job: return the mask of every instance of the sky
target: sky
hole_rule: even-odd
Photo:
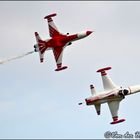
[[[127,97],[120,103],[119,118],[126,118],[125,122],[115,125],[110,125],[112,118],[107,104],[101,105],[101,115],[97,116],[94,106],[78,106],[78,103],[91,95],[89,85],[93,84],[98,92],[103,90],[101,75],[95,72],[100,68],[111,66],[112,68],[108,73],[115,84],[125,87],[140,84],[140,67],[139,63],[140,41],[140,2],[136,1],[86,1],[41,1],[20,2],[16,1],[0,1],[0,15],[1,19],[0,26],[0,58],[1,60],[28,52],[33,50],[33,46],[36,42],[34,34],[37,30],[43,40],[49,38],[48,27],[47,23],[44,19],[45,16],[52,13],[57,13],[57,17],[54,17],[54,21],[60,32],[65,33],[69,32],[70,34],[90,30],[94,31],[91,35],[74,43],[65,49],[63,57],[63,65],[67,65],[69,69],[59,72],[53,71],[56,67],[54,57],[51,51],[45,52],[45,61],[40,65],[38,53],[34,53],[25,57],[0,65],[0,83],[1,87],[0,98],[0,138],[56,138],[60,139],[67,138],[74,139],[78,138],[82,139],[93,138],[91,139],[103,138],[106,131],[112,132],[116,131],[121,134],[128,132],[133,134],[137,131],[140,131],[139,120],[140,114],[139,109],[140,101],[140,94],[138,93]]]

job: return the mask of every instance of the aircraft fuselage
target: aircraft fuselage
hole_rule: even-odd
[[[71,42],[81,39],[87,36],[92,33],[91,31],[86,31],[86,32],[70,35],[63,35],[61,34],[54,37],[46,41],[44,41],[46,48],[46,49],[49,48],[62,47],[67,46],[71,44]]]
[[[121,88],[116,88],[118,89],[115,89],[111,91],[105,91],[101,92],[96,95],[85,99],[87,105],[92,105],[101,104],[112,101],[119,100],[123,99],[123,95],[119,95],[118,93],[120,89],[121,91]]]

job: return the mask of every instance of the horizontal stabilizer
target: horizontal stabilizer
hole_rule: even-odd
[[[90,85],[91,93],[93,95],[97,94],[96,93],[95,87],[92,85]]]
[[[41,39],[38,33],[37,32],[33,33],[35,34],[36,42],[38,43]]]
[[[45,41],[41,40],[41,38],[37,32],[33,33],[35,34],[35,36],[37,44],[35,46],[34,44],[35,51],[39,52],[40,62],[42,63],[44,60],[44,56],[46,49],[47,49],[45,45]]]

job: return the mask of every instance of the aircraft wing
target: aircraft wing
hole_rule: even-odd
[[[108,105],[112,116],[112,118],[117,117],[118,117],[118,115],[119,105],[121,100],[117,100],[109,102],[108,101]]]
[[[53,48],[53,52],[54,56],[57,66],[57,68],[61,68],[62,63],[63,49],[65,48],[61,47],[55,47],[57,48]]]
[[[53,21],[52,17],[56,16],[56,13],[49,15],[43,18],[46,19],[47,19],[48,23],[49,33],[51,37],[54,37],[60,34],[54,22]]]
[[[105,67],[107,68],[100,69],[96,72],[100,72],[101,73],[103,85],[105,90],[111,90],[118,87],[119,86],[115,85],[111,78],[107,75],[106,71],[111,69],[111,67]]]

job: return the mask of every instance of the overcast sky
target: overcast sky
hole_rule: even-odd
[[[60,32],[65,33],[76,33],[89,30],[95,31],[94,33],[87,37],[74,43],[65,49],[63,60],[63,64],[69,66],[66,70],[59,72],[53,71],[56,67],[54,57],[51,51],[47,52],[46,51],[44,63],[40,65],[38,53],[36,53],[14,61],[0,65],[0,82],[1,86],[0,99],[0,138],[104,138],[104,133],[107,131],[118,131],[118,133],[123,134],[128,131],[133,134],[136,131],[140,130],[139,122],[140,114],[139,110],[140,102],[140,93],[128,97],[120,103],[119,118],[125,118],[126,122],[115,125],[110,125],[112,118],[107,104],[103,104],[101,108],[101,115],[97,116],[94,106],[78,106],[78,103],[91,95],[89,85],[92,84],[95,86],[97,91],[103,90],[100,74],[96,73],[98,69],[108,66],[112,66],[112,70],[108,72],[115,84],[125,87],[137,84],[140,84],[140,67],[139,63],[140,55],[140,2],[123,1],[109,2],[102,1],[96,2],[72,1],[36,2],[32,1],[28,2],[8,2],[0,1],[0,39],[0,58],[3,59],[18,55],[33,50],[33,46],[36,42],[33,32],[37,31],[43,39],[49,38],[48,27],[47,23],[44,19],[45,16],[52,13],[58,13],[54,20]]]

